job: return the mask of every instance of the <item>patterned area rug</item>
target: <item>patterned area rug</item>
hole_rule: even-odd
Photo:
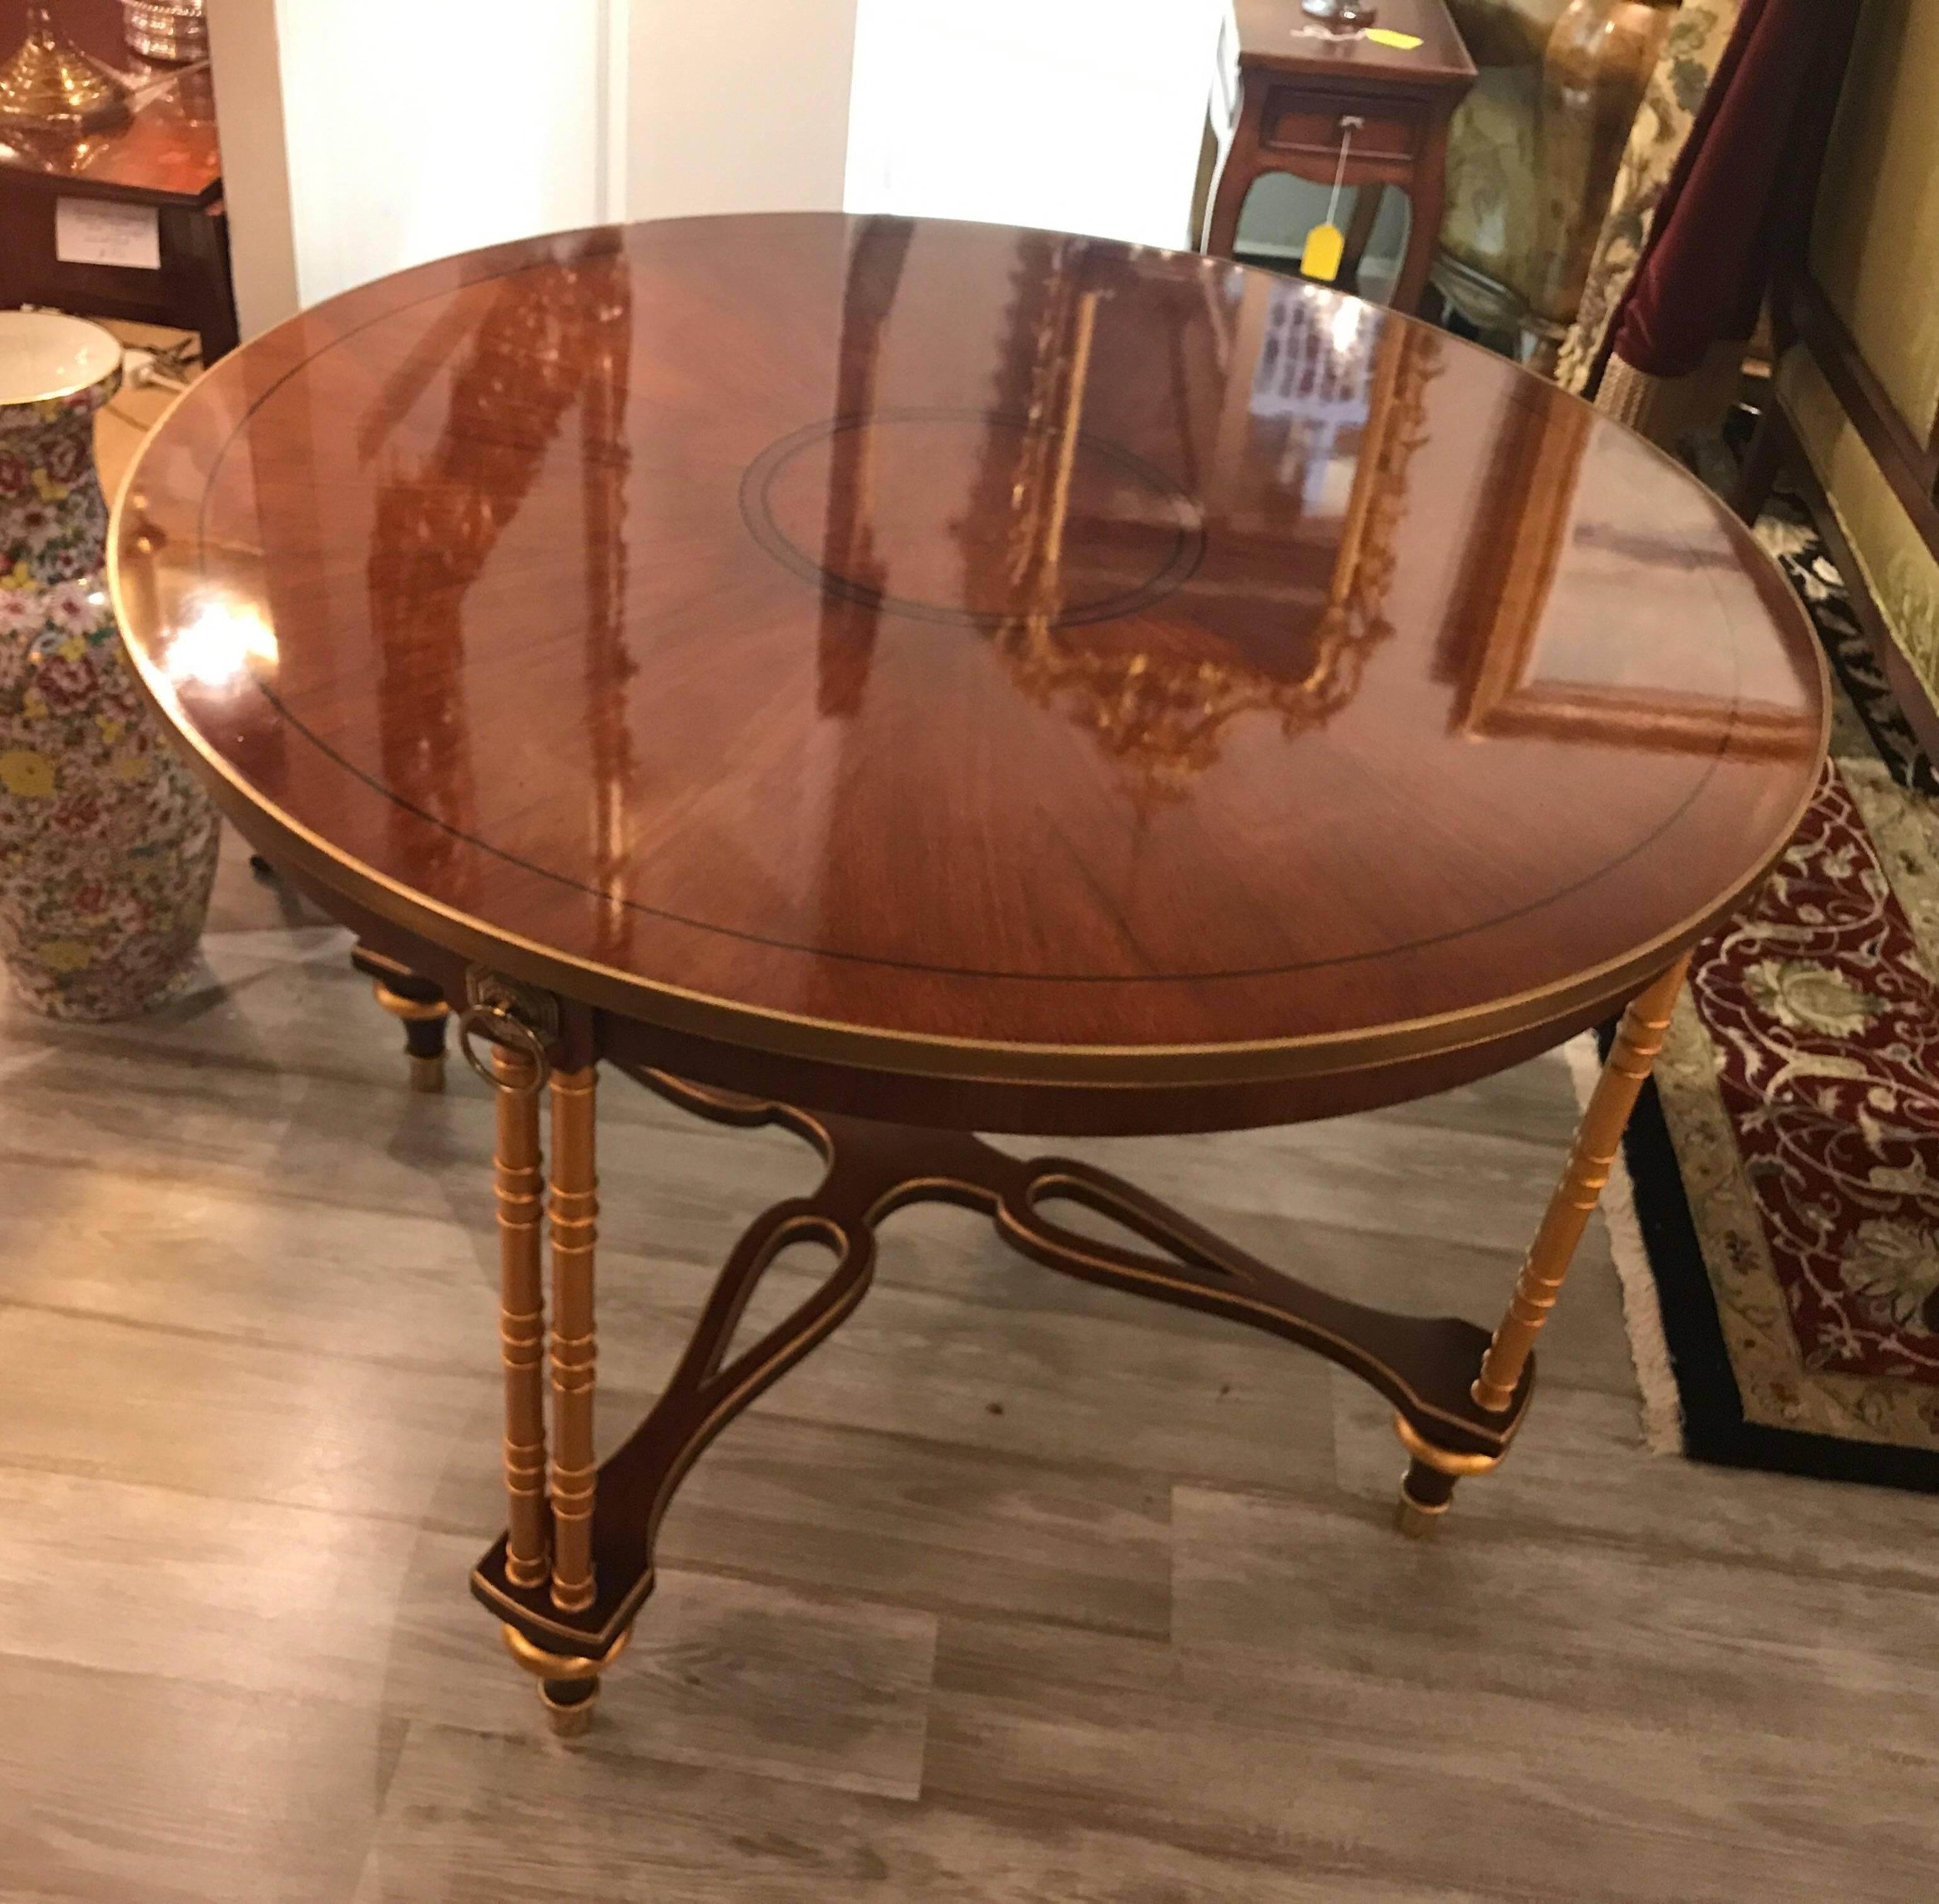
[[[1706,1461],[1939,1491],[1939,778],[1902,718],[1803,507],[1781,497],[1758,528],[1810,608],[1831,660],[1839,700],[1826,777],[1792,845],[1753,909],[1698,949],[1657,1071],[1624,1142],[1628,1181],[1613,1183],[1610,1215],[1655,1442]]]

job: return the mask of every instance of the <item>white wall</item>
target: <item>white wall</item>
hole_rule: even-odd
[[[843,201],[857,0],[632,0],[628,35],[629,151],[625,215],[636,219],[746,211],[841,209]]]
[[[860,0],[848,184],[849,208],[1045,226],[1172,247],[1186,245],[1222,0]]]
[[[624,73],[607,55],[629,0],[210,0],[211,39],[244,334],[322,298],[405,266],[501,239],[600,222],[611,214],[614,92]]]
[[[239,304],[245,336],[335,292],[415,263],[497,240],[613,220],[763,209],[876,209],[1058,227],[1170,245],[1184,244],[1221,0],[208,0]]]
[[[205,0],[211,35],[212,77],[223,153],[224,201],[230,227],[232,268],[242,335],[247,339],[300,309],[275,9],[272,0]]]

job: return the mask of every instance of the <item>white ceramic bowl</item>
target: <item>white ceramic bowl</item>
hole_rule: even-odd
[[[0,409],[68,398],[112,377],[121,363],[121,346],[105,327],[87,320],[48,312],[0,311]]]

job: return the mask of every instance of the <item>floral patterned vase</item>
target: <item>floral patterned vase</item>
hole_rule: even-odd
[[[107,510],[93,460],[93,416],[120,385],[120,346],[99,326],[50,313],[0,312],[0,947],[15,989],[32,1007],[56,1018],[97,1020],[133,1016],[162,1003],[181,988],[195,960],[215,869],[219,832],[212,806],[170,747],[136,687],[114,620],[104,576]]]

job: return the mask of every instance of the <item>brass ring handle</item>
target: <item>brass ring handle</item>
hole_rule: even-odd
[[[544,1041],[534,1029],[511,1013],[496,1007],[473,1006],[465,1010],[458,1019],[458,1043],[464,1057],[473,1071],[495,1089],[509,1090],[520,1096],[537,1096],[548,1080],[549,1068]],[[482,1034],[495,1043],[517,1049],[531,1059],[533,1065],[528,1083],[521,1086],[509,1086],[478,1053],[472,1043],[473,1032]]]

